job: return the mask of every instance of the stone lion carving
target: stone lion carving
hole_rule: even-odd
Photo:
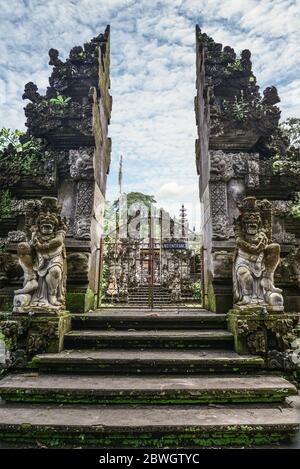
[[[259,201],[254,197],[246,197],[238,207],[241,213],[235,223],[236,249],[233,265],[233,277],[234,303],[237,305],[261,305],[277,307],[283,307],[283,299],[280,289],[274,286],[274,273],[279,263],[280,257],[280,245],[271,242],[272,234],[272,207],[270,202],[266,200]]]
[[[66,257],[64,241],[67,228],[65,222],[61,219],[57,199],[52,197],[43,197],[40,204],[31,215],[30,232],[30,241],[18,243],[18,250],[19,262],[24,272],[24,281],[23,288],[15,291],[14,304],[14,310],[18,312],[26,311],[31,308],[57,310],[64,309],[65,301]]]

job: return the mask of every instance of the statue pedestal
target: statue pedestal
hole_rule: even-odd
[[[6,354],[6,368],[25,367],[30,360],[36,353],[49,352],[60,352],[64,346],[64,336],[71,328],[71,314],[67,311],[51,311],[39,308],[35,309],[31,307],[29,312],[25,311],[11,314],[0,314],[0,331],[1,337],[5,344]]]
[[[297,332],[296,327],[298,322],[299,316],[295,314],[287,314],[282,311],[274,310],[270,307],[252,306],[241,306],[233,308],[228,314],[228,324],[229,330],[234,334],[234,341],[235,351],[241,355],[248,354],[261,355],[267,357],[268,353],[274,350],[283,352],[292,348],[292,344],[297,337]]]
[[[242,315],[243,313],[247,314],[251,314],[254,313],[265,316],[265,315],[270,314],[283,313],[284,311],[284,306],[271,306],[266,304],[256,305],[258,304],[248,305],[238,305],[234,304],[233,306],[233,310],[235,311],[239,311]]]

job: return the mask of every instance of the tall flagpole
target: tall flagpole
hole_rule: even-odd
[[[123,172],[123,155],[120,155],[119,166],[119,173],[118,177],[119,189],[120,196],[122,193],[122,188]]]

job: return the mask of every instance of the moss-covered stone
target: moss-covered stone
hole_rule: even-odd
[[[290,348],[297,335],[295,328],[298,321],[298,316],[294,314],[280,314],[272,312],[264,311],[260,308],[246,308],[242,309],[232,309],[228,314],[228,330],[233,333],[235,351],[242,355],[252,354],[265,356],[269,350],[273,350],[284,351]]]
[[[89,288],[88,288],[85,294],[84,308],[84,312],[95,309],[95,295],[93,291]]]
[[[85,308],[85,293],[83,292],[67,292],[66,295],[66,308],[72,313],[80,313],[84,312]]]
[[[121,447],[135,448],[144,447],[161,448],[172,447],[174,448],[195,446],[207,448],[233,446],[239,446],[248,447],[266,444],[266,445],[291,440],[296,432],[296,428],[286,428],[284,432],[282,428],[267,429],[263,426],[258,425],[254,426],[238,425],[220,429],[217,428],[203,431],[193,428],[187,428],[183,431],[173,432],[168,433],[148,432],[131,433],[123,432],[109,432],[96,428],[87,432],[79,427],[76,429],[65,428],[63,432],[51,426],[37,427],[30,425],[24,425],[20,427],[11,426],[3,432],[0,432],[0,441],[11,444],[17,444],[21,438],[22,444],[31,444],[35,446],[37,441],[51,447],[104,447]]]
[[[207,286],[207,290],[206,299],[203,301],[205,302],[204,307],[208,309],[210,311],[216,312],[216,299],[213,286],[210,282]]]
[[[95,306],[94,301],[95,303],[95,296],[92,290],[88,288],[85,292],[66,292],[66,309],[72,313],[83,313],[90,310],[93,310]]]
[[[17,388],[15,389],[0,389],[1,398],[8,402],[47,403],[74,404],[94,404],[109,405],[114,404],[123,405],[175,405],[200,404],[204,405],[215,404],[237,404],[246,403],[250,404],[259,403],[278,403],[283,401],[286,397],[290,395],[290,390],[285,388],[269,390],[251,390],[247,389],[241,390],[210,390],[199,393],[195,393],[191,394],[185,391],[169,392],[154,392],[146,394],[137,392],[131,392],[125,393],[121,391],[104,395],[94,393],[90,391],[84,392],[73,391],[68,389],[57,391],[49,389],[42,390]]]

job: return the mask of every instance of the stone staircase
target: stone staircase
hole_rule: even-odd
[[[65,350],[60,353],[47,353],[35,355],[28,370],[7,375],[0,382],[0,395],[3,400],[0,410],[0,444],[30,446],[44,445],[62,447],[205,447],[267,445],[291,439],[299,427],[295,409],[286,402],[286,397],[297,394],[296,388],[283,377],[270,374],[264,369],[264,359],[256,356],[240,356],[233,351],[233,337],[226,329],[226,316],[189,308],[163,308],[152,311],[138,307],[110,308],[89,314],[73,316],[72,330],[65,335]]]
[[[128,293],[128,305],[146,306],[149,302],[149,285],[141,285],[136,289],[130,289]],[[171,301],[171,295],[169,290],[159,285],[154,284],[153,287],[153,294],[155,305],[159,306],[170,305]]]

